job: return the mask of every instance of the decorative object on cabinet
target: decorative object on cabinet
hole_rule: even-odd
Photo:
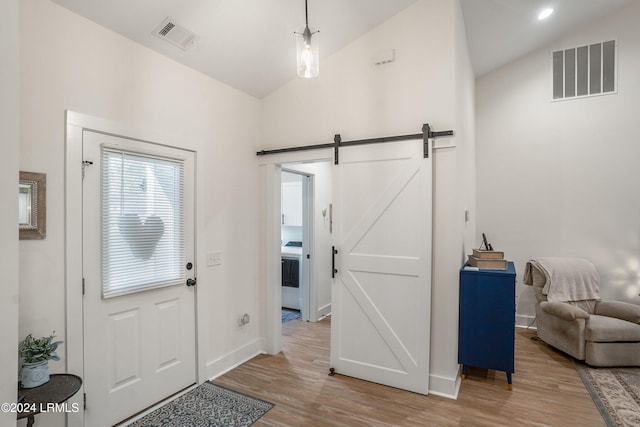
[[[515,308],[515,280],[516,274],[513,262],[507,262],[507,270],[486,270],[470,269],[467,265],[460,270],[459,327],[458,363],[462,365],[462,380],[466,375],[468,366],[504,371],[507,375],[508,389],[512,390],[512,374],[514,370]]]
[[[640,366],[640,305],[616,301],[602,301],[599,295],[599,276],[595,267],[591,262],[578,258],[541,257],[532,259],[527,263],[524,276],[524,283],[532,286],[537,300],[536,310],[537,334],[544,342],[592,366],[601,367],[626,366]]]
[[[507,270],[507,262],[504,258],[504,252],[500,251],[495,251],[490,243],[487,242],[486,235],[482,232],[482,238],[483,242],[479,249],[473,249],[473,254],[468,256],[468,262],[469,266],[476,267],[479,269],[488,269]],[[484,245],[485,249],[481,249]]]
[[[473,267],[477,267],[479,269],[502,270],[507,270],[507,261],[504,259],[485,259],[474,257],[476,256],[469,255],[468,260],[468,264]]]
[[[504,259],[504,252],[500,251],[486,250],[477,249],[473,249],[473,256],[479,259]]]
[[[46,174],[20,171],[19,176],[18,199],[18,217],[19,239],[44,239],[46,236]]]
[[[484,246],[485,250],[489,251],[493,251],[493,247],[492,246],[488,241],[486,237],[485,233],[482,233],[482,238],[483,242],[481,246],[482,249],[482,245]]]

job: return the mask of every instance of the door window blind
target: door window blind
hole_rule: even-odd
[[[182,160],[146,155],[103,146],[101,150],[101,210],[102,294],[104,299],[146,290],[185,283],[184,216],[184,165]]]

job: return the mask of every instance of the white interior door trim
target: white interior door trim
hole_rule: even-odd
[[[314,213],[315,207],[315,176],[312,174],[306,174],[303,183],[303,254],[302,261],[305,267],[304,272],[304,277],[306,281],[306,286],[304,287],[303,302],[306,306],[306,316],[302,319],[313,322],[317,321],[317,316],[318,308],[316,305],[316,285],[314,271],[316,267],[315,238],[315,217]]]
[[[81,225],[82,221],[82,153],[83,131],[87,130],[146,142],[151,141],[157,144],[169,147],[176,147],[194,152],[196,167],[195,205],[197,206],[197,155],[194,143],[184,137],[135,127],[71,111],[66,111],[65,166],[65,278],[66,300],[66,338],[65,342],[66,360],[66,371],[84,378],[83,302],[82,287],[82,244],[83,238]],[[202,365],[205,359],[204,346],[197,346],[198,341],[204,342],[204,331],[197,325],[205,323],[196,290],[196,373],[199,384],[209,378],[204,377],[206,370]],[[67,426],[72,427],[84,426],[84,410],[67,414]],[[81,409],[84,387],[68,402],[77,403]],[[195,238],[197,239],[197,208],[195,218],[196,233]]]
[[[265,233],[264,243],[265,263],[264,270],[266,286],[266,302],[265,307],[266,325],[265,352],[269,354],[276,354],[281,351],[281,332],[282,328],[281,315],[281,271],[280,264],[281,256],[280,233],[281,221],[280,212],[281,194],[280,187],[281,165],[288,163],[322,161],[333,160],[333,150],[329,148],[310,151],[281,153],[257,158],[257,165],[264,168],[264,180],[265,202],[263,215],[264,219]]]

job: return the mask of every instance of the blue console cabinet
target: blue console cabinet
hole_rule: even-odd
[[[513,262],[507,262],[507,270],[465,270],[464,266],[460,271],[459,321],[459,338],[458,363],[462,365],[462,379],[466,377],[467,366],[471,366],[507,372],[508,389],[512,390],[512,380],[511,376],[514,370],[515,308],[515,280],[516,274]]]

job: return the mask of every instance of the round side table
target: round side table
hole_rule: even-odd
[[[17,419],[28,418],[27,426],[30,427],[34,425],[36,415],[44,411],[46,412],[48,407],[52,404],[56,405],[64,402],[74,395],[80,388],[82,384],[81,378],[72,374],[51,374],[48,382],[40,386],[32,388],[18,388],[18,396],[23,397],[22,401],[24,409],[33,409],[17,413]]]

